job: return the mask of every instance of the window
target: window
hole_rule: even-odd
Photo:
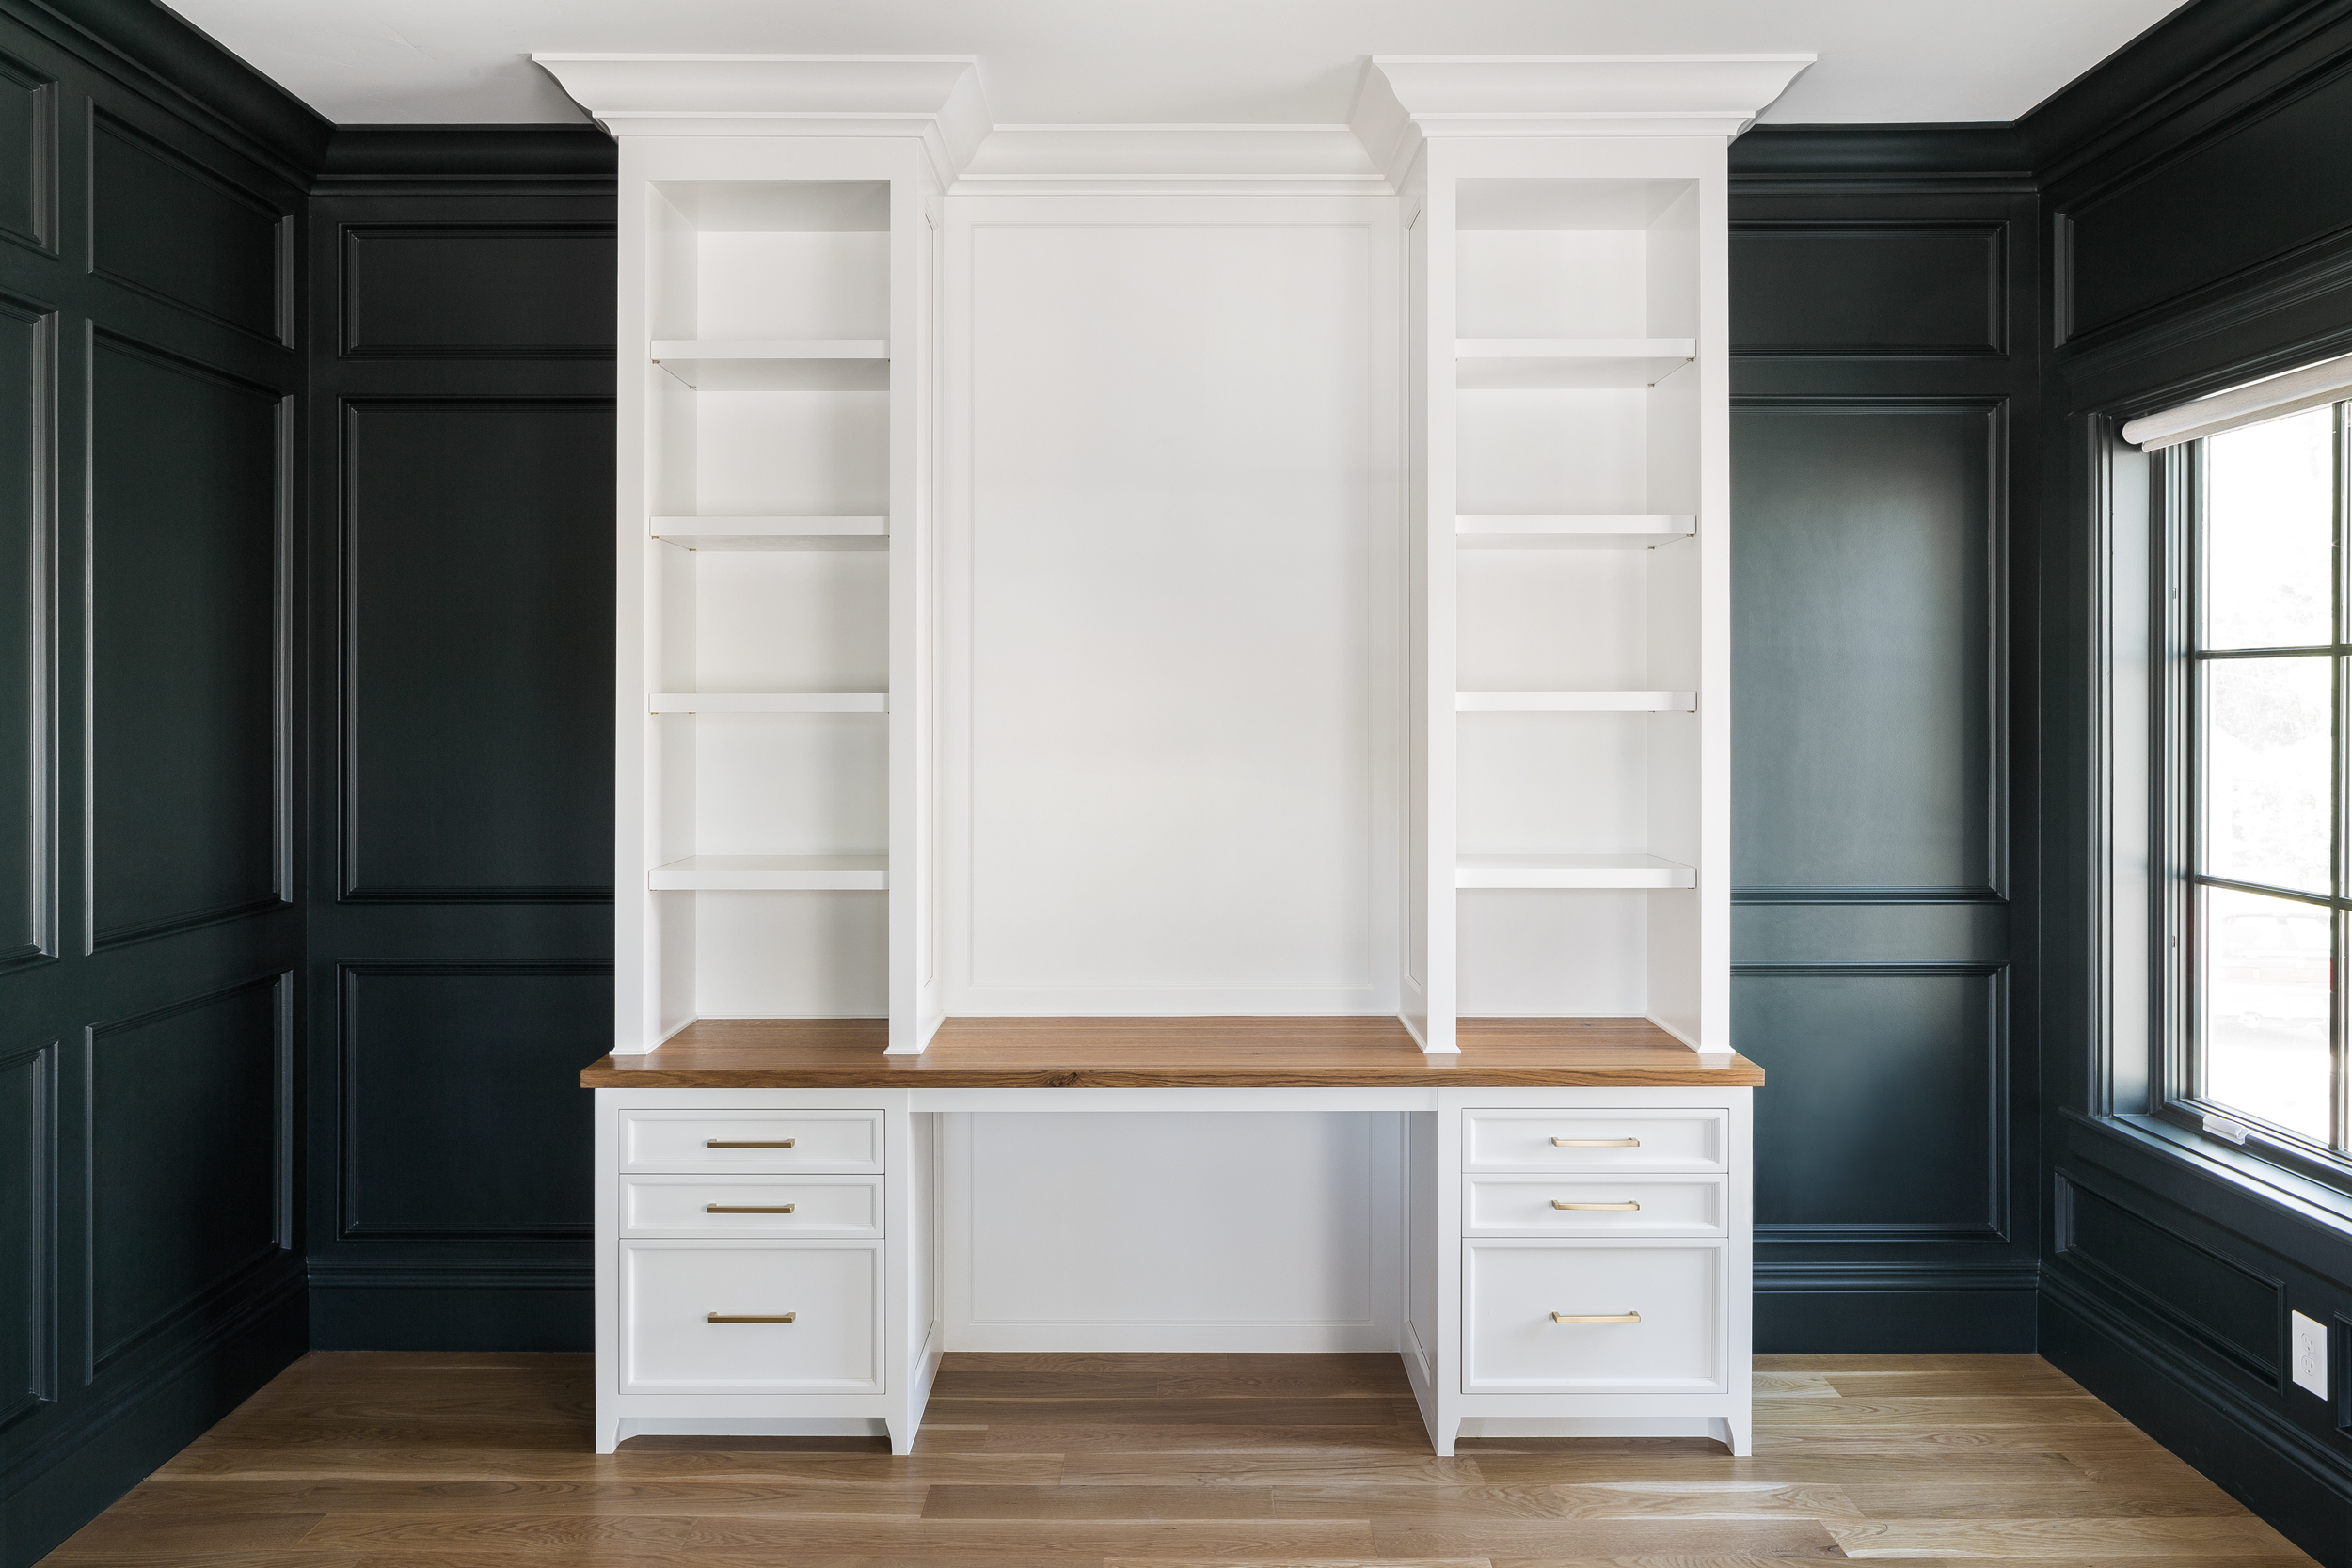
[[[2352,633],[2344,580],[2347,560],[2345,403],[2329,403],[2184,442],[2165,451],[2169,672],[2167,832],[2173,895],[2168,921],[2167,1100],[2175,1110],[2245,1131],[2280,1148],[2352,1173],[2352,1115],[2347,1115],[2347,1010],[2342,988],[2352,913],[2352,867],[2347,867],[2347,737],[2352,735]]]

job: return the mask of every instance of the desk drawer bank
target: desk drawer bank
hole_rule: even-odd
[[[880,1027],[856,1022],[699,1023],[654,1053],[596,1062],[581,1076],[596,1095],[597,1451],[639,1434],[888,1434],[895,1453],[912,1448],[944,1352],[937,1265],[949,1202],[935,1148],[941,1113],[1398,1112],[1403,1119],[1397,1346],[1437,1453],[1450,1455],[1459,1435],[1704,1434],[1750,1452],[1751,1097],[1762,1071],[1740,1056],[1704,1058],[1637,1022],[1549,1020],[1527,1028],[1465,1022],[1461,1054],[1429,1058],[1390,1020],[951,1020],[922,1056],[884,1056]]]

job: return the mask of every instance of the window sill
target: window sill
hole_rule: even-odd
[[[2352,1194],[2233,1144],[2153,1114],[2120,1114],[2102,1118],[2085,1118],[2156,1154],[2186,1164],[2251,1198],[2269,1203],[2341,1239],[2352,1240]]]

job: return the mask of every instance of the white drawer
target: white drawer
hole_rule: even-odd
[[[706,1242],[644,1242],[620,1248],[620,1305],[624,1393],[864,1393],[882,1390],[880,1351],[881,1249],[876,1243],[806,1244]],[[712,1322],[719,1318],[792,1318],[788,1323]]]
[[[1725,1234],[1725,1183],[1723,1178],[1601,1177],[1581,1174],[1551,1177],[1470,1177],[1463,1181],[1465,1232],[1506,1234],[1720,1236]]]
[[[621,1221],[624,1233],[683,1236],[791,1236],[823,1239],[880,1237],[883,1234],[881,1177],[783,1176],[744,1176],[725,1178],[692,1176],[636,1176],[623,1179]]]
[[[1645,1172],[1723,1170],[1726,1162],[1727,1114],[1720,1110],[1578,1110],[1568,1111],[1474,1110],[1464,1112],[1463,1162],[1467,1170],[1568,1170]]]
[[[883,1117],[881,1111],[727,1111],[703,1110],[628,1110],[621,1116],[621,1155],[623,1170],[723,1168],[880,1173],[883,1168]]]
[[[1608,1243],[1476,1242],[1464,1243],[1464,1392],[1720,1392],[1724,1388],[1724,1249],[1720,1244],[1625,1241]],[[1563,1322],[1555,1314],[1571,1319],[1638,1315],[1638,1322]]]

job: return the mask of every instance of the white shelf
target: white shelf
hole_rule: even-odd
[[[648,872],[647,886],[653,891],[880,891],[887,888],[886,855],[796,856],[695,856],[669,863]]]
[[[806,691],[757,693],[655,693],[649,698],[650,709],[655,714],[705,713],[887,713],[887,693],[879,691]]]
[[[1547,388],[1595,389],[1648,388],[1692,361],[1696,349],[1692,339],[1457,339],[1455,348],[1457,387],[1474,389]]]
[[[1695,887],[1695,873],[1691,867],[1649,855],[1458,855],[1455,886],[1460,889],[1664,889]]]
[[[1687,712],[1695,709],[1695,694],[1691,692],[1608,690],[1538,690],[1534,691],[1456,691],[1456,710],[1462,712]]]
[[[886,549],[888,519],[884,516],[653,516],[650,533],[664,542],[693,551],[843,549]]]
[[[1627,549],[1646,548],[1694,536],[1693,515],[1456,515],[1455,524],[1457,546],[1464,548],[1507,549]]]
[[[742,340],[655,340],[651,345],[651,359],[687,385],[703,390],[885,389],[888,386],[888,342],[879,339]]]

